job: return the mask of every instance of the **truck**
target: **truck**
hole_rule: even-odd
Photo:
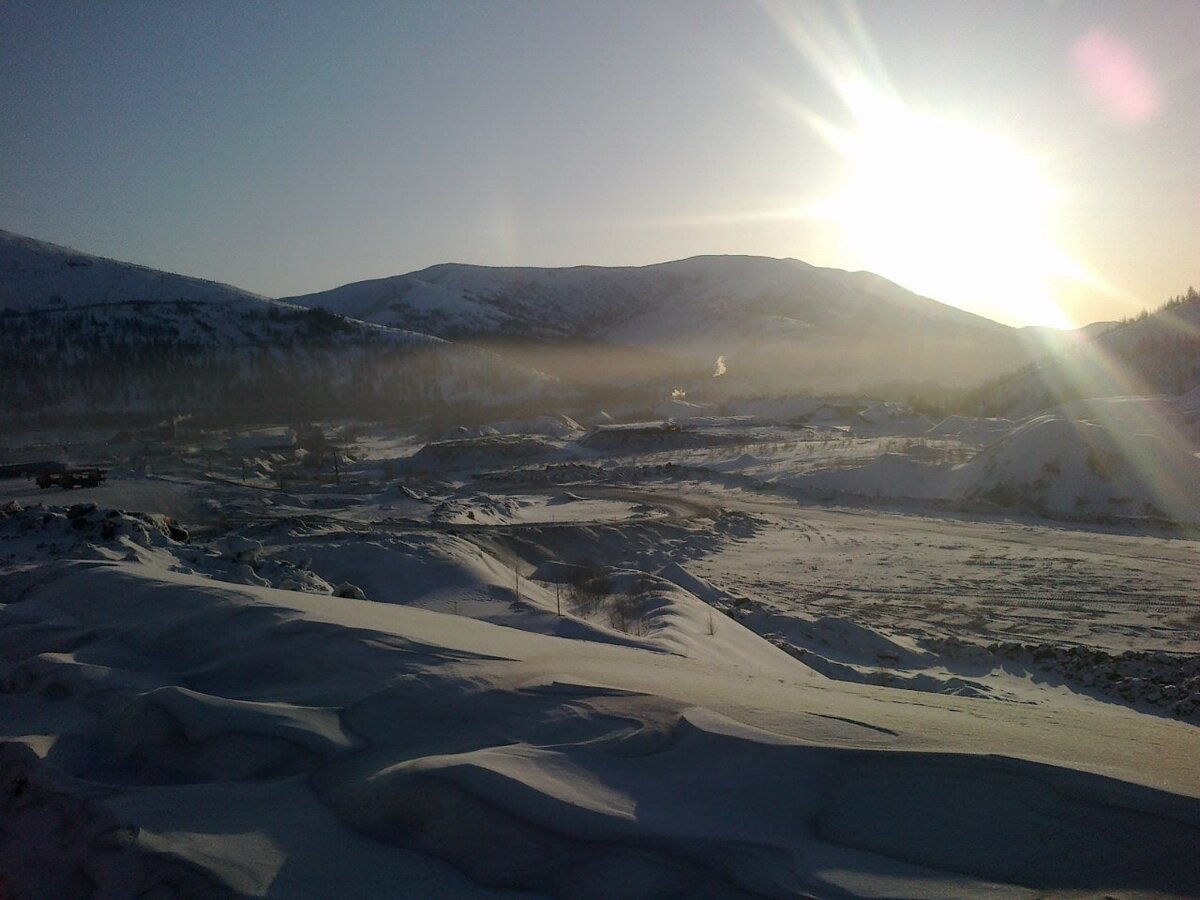
[[[67,468],[60,472],[44,471],[37,475],[37,484],[41,489],[57,486],[65,490],[69,490],[78,487],[94,487],[106,481],[107,471],[97,467],[80,467],[78,468]]]
[[[65,464],[54,461],[39,461],[37,462],[25,462],[4,464],[0,465],[0,479],[10,479],[30,477],[37,477],[45,473],[63,472],[68,468]]]

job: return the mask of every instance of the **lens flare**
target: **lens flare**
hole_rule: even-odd
[[[1120,38],[1104,30],[1093,30],[1080,39],[1073,48],[1071,58],[1077,75],[1094,100],[1104,112],[1119,122],[1129,125],[1137,125],[1152,119],[1160,111],[1162,104],[1161,94],[1157,80],[1135,49]]]
[[[1060,408],[1067,419],[1092,438],[1100,433],[1106,450],[1124,463],[1137,480],[1149,491],[1158,510],[1177,520],[1190,520],[1194,515],[1196,487],[1191,474],[1195,470],[1193,447],[1177,407],[1123,361],[1122,355],[1137,352],[1138,346],[1194,345],[1200,341],[1200,328],[1193,313],[1165,310],[1103,341],[1089,341],[1036,370],[1048,403],[1069,400]]]
[[[922,110],[906,100],[892,87],[866,27],[853,4],[841,7],[841,21],[834,21],[816,9],[797,10],[773,3],[764,8],[841,105],[846,117],[839,123],[805,110],[800,119],[838,153],[843,162],[844,178],[825,205],[841,231],[846,252],[863,267],[921,293],[1014,325],[1033,324],[1069,327],[1072,323],[1054,299],[1055,279],[1065,276],[1055,231],[1061,194],[1042,160],[996,130],[964,118]]]

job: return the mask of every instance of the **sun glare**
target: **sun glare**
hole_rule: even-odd
[[[842,105],[848,121],[839,124],[792,100],[788,90],[771,85],[767,95],[797,116],[840,155],[845,173],[842,183],[820,201],[805,207],[840,226],[845,257],[858,267],[878,273],[914,291],[1009,324],[1073,325],[1054,297],[1065,282],[1100,282],[1060,247],[1055,230],[1063,193],[1037,155],[997,130],[981,126],[982,118],[932,114],[907,101],[893,87],[865,25],[853,5],[838,6],[839,16],[828,17],[808,6],[803,10],[764,0],[764,9]]]
[[[1059,266],[1053,231],[1056,193],[1035,157],[1005,139],[952,120],[912,112],[899,104],[875,101],[855,110],[858,127],[838,140],[847,168],[846,183],[832,206],[849,248],[868,268],[920,293],[964,306],[989,317],[1017,324],[1069,325],[1052,297],[1052,280]]]

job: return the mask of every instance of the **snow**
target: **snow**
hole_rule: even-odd
[[[1017,423],[956,417],[942,421],[925,437],[912,438],[901,419],[903,440],[871,441],[869,429],[855,428],[838,444],[799,442],[787,450],[698,463],[724,473],[742,473],[773,483],[819,494],[993,504],[1006,509],[1084,520],[1155,518],[1191,523],[1200,522],[1200,465],[1189,429],[1187,407],[1161,398],[1119,397],[1072,402]]]
[[[885,453],[860,466],[829,470],[823,470],[777,479],[778,483],[807,490],[840,492],[869,497],[893,496],[924,499],[947,499],[953,495],[954,472],[948,470],[946,466],[926,463],[895,453]]]
[[[739,398],[729,389],[756,341],[812,351],[814,372],[847,347],[820,341],[878,322],[894,356],[911,352],[948,372],[937,342],[976,328],[1003,344],[1009,333],[862,273],[835,273],[795,261],[707,257],[640,269],[505,270],[449,265],[302,299],[361,317],[327,361],[337,379],[359,338],[458,353],[439,340],[385,330],[397,322],[521,337],[592,337],[678,351],[696,362],[705,390],[566,416],[522,409],[411,425],[322,423],[337,448],[334,471],[262,446],[292,431],[254,426],[208,433],[182,420],[152,442],[104,443],[114,429],[6,434],[6,453],[111,465],[107,484],[67,493],[0,481],[0,896],[499,897],[789,896],[980,897],[1200,896],[1200,644],[1196,600],[1200,479],[1198,395],[1088,397],[1015,420],[952,416],[935,425],[904,404],[854,396]],[[98,310],[112,333],[149,318],[200,336],[205,315],[172,305],[183,288],[228,313],[292,306],[0,234],[10,274],[0,308],[53,307]],[[272,334],[219,315],[206,341],[252,351]],[[465,349],[439,384],[475,390]],[[930,344],[887,329],[910,318],[930,329]],[[511,391],[536,394],[544,379],[526,376]],[[729,372],[709,378],[718,356]]]
[[[1183,645],[1155,607],[1195,584],[1191,542],[964,522],[800,506],[788,498],[705,482],[640,484],[632,469],[611,481],[584,476],[617,470],[572,466],[576,483],[515,489],[498,479],[377,490],[300,483],[284,491],[199,475],[115,476],[73,508],[36,505],[62,496],[6,486],[0,534],[5,590],[0,616],[0,779],[6,787],[0,863],[13,882],[52,897],[84,877],[110,897],[148,890],[298,897],[377,897],[382,883],[405,895],[460,896],[732,894],[1033,897],[1040,891],[1189,894],[1200,888],[1190,860],[1200,822],[1195,725],[1155,701],[1147,686],[1194,678],[1158,647]],[[1046,608],[1015,600],[1037,590],[1063,593],[1083,573],[1126,572],[1123,588],[1041,623]],[[215,492],[231,528],[186,536],[161,516],[109,511],[112,503],[165,504],[185,516]],[[1125,658],[987,649],[988,638],[1036,640],[1062,629],[1078,639],[1144,654]],[[970,630],[969,595],[1011,581],[1013,594],[978,638]],[[385,459],[412,442],[375,431],[361,440]],[[581,570],[603,586],[587,601],[575,598]],[[51,839],[45,815],[66,824],[71,840]],[[53,866],[27,850],[59,841]],[[881,591],[892,597],[890,617],[874,605]],[[1081,681],[1107,668],[1116,682]],[[903,465],[885,453],[875,466]]]
[[[929,429],[928,434],[932,436],[955,436],[963,440],[987,443],[1011,431],[1014,424],[1011,420],[997,418],[973,417],[962,415],[953,415],[945,418]]]
[[[291,298],[285,302],[324,308],[373,323],[410,328],[441,336],[490,340],[594,341],[643,349],[677,360],[675,375],[695,380],[675,387],[711,393],[714,361],[721,357],[742,389],[794,390],[797,379],[838,390],[892,377],[888,363],[900,354],[912,370],[905,377],[959,382],[994,375],[1045,352],[1015,330],[916,295],[875,276],[815,267],[797,260],[730,256],[707,256],[642,267],[502,268],[450,264]]]
[[[1091,511],[1130,515],[1166,515],[1181,521],[1200,521],[1200,461],[1186,445],[1161,434],[1139,428],[1143,415],[1126,418],[1097,417],[1079,418],[1079,411],[1064,410],[1029,421],[962,468],[960,491],[966,496],[994,496],[1005,506],[1018,502],[1062,513]],[[1145,413],[1149,400],[1123,404]]]
[[[0,310],[18,311],[59,307],[85,307],[137,301],[165,302],[183,299],[205,303],[268,302],[266,298],[220,283],[161,272],[144,267],[103,258],[0,230],[0,259],[3,263],[5,276],[0,285]]]
[[[569,440],[579,437],[585,429],[575,420],[569,416],[548,414],[525,419],[497,421],[471,426],[456,426],[439,435],[439,440],[456,440],[503,435],[517,435],[536,436],[560,440]]]
[[[1198,884],[1190,861],[1200,817],[1192,728],[1119,710],[1042,709],[926,694],[920,706],[892,701],[887,689],[819,680],[784,655],[768,666],[532,633],[412,607],[226,584],[124,561],[89,565],[54,562],[3,609],[8,654],[21,647],[7,674],[5,738],[33,752],[4,758],[5,784],[58,815],[87,840],[124,826],[120,859],[138,860],[146,887],[196,880],[255,896],[377,896],[382,878],[398,890],[484,896],[491,888],[561,895],[585,886],[602,896],[641,896],[726,887],[729,891],[916,896],[1032,896],[1035,890],[1194,892]],[[125,871],[80,841],[62,859],[113,893]],[[8,800],[5,826],[32,829],[39,806]],[[666,625],[680,646],[699,644],[705,635]],[[745,652],[764,662],[751,634],[738,632]],[[41,737],[49,724],[59,736],[51,745]]]

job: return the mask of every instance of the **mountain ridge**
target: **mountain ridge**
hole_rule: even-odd
[[[322,291],[280,298],[285,301],[310,305],[324,305],[333,311],[343,312],[336,307],[343,305],[363,310],[357,294],[394,287],[401,289],[390,293],[396,294],[414,283],[443,287],[447,277],[469,273],[489,277],[494,281],[524,283],[535,282],[536,278],[563,278],[569,276],[582,276],[588,280],[617,279],[662,273],[676,277],[695,277],[698,273],[686,270],[717,265],[728,267],[735,263],[762,267],[793,268],[799,272],[824,278],[843,278],[850,282],[865,282],[862,292],[893,304],[901,297],[927,304],[945,315],[974,323],[982,327],[1009,330],[1013,328],[977,314],[910,291],[880,275],[863,270],[849,270],[817,266],[792,257],[770,257],[745,254],[703,254],[679,259],[634,266],[604,266],[588,264],[559,267],[515,266],[489,266],[477,264],[449,262],[436,264],[411,272],[352,282]],[[348,309],[343,314],[351,315],[356,310]]]
[[[873,273],[826,269],[792,258],[705,255],[643,266],[501,267],[443,263],[410,273],[355,282],[325,291],[283,298],[287,303],[323,308],[366,321],[411,328],[451,339],[482,343],[504,353],[504,343],[549,345],[566,341],[630,347],[676,360],[678,378],[698,378],[724,356],[746,390],[852,389],[887,380],[974,382],[993,377],[1046,351],[1042,345],[1011,327],[909,291]]]
[[[357,321],[256,295],[228,285],[100,257],[8,232],[0,234],[0,365],[8,376],[0,382],[0,415],[30,417],[84,418],[120,414],[152,416],[198,411],[252,418],[289,419],[337,415],[403,415],[466,402],[484,406],[517,402],[559,391],[547,376],[520,367],[479,348],[458,345],[416,331]]]
[[[241,298],[272,302],[271,298],[228,284],[208,279],[162,271],[141,264],[126,262],[0,229],[0,258],[3,262],[4,279],[0,280],[0,310],[21,309],[16,304],[24,300],[25,308],[38,308],[37,297],[31,305],[29,283],[38,278],[43,282],[37,289],[44,291],[54,290],[58,286],[66,287],[72,280],[68,276],[74,270],[99,268],[103,271],[120,272],[127,278],[150,276],[163,286],[154,291],[149,280],[139,288],[146,293],[140,300],[164,299],[167,288],[187,289],[191,295],[187,299],[195,299],[195,291],[221,299]],[[109,291],[118,290],[121,285],[102,284]],[[54,295],[47,295],[44,300],[52,300]]]
[[[109,391],[107,403],[119,405],[154,392],[137,373],[138,354],[158,358],[159,379],[175,380],[200,367],[198,359],[222,358],[218,370],[246,390],[266,379],[286,394],[287,377],[335,407],[350,399],[319,382],[342,383],[340,370],[361,370],[363,351],[399,379],[398,354],[442,354],[437,366],[493,373],[495,377],[467,379],[455,388],[489,403],[495,385],[507,396],[531,397],[547,391],[546,373],[566,380],[561,390],[612,388],[660,392],[683,386],[697,399],[719,400],[734,393],[767,395],[867,391],[880,385],[935,384],[962,386],[982,383],[1045,356],[1072,337],[1035,329],[1017,329],[917,294],[871,272],[821,268],[799,259],[709,254],[641,266],[501,267],[443,262],[408,274],[365,280],[310,294],[273,299],[226,284],[116,260],[0,230],[0,309],[10,332],[0,342],[0,360],[18,369],[32,347],[59,372],[56,380],[23,373],[0,392],[0,410],[37,410],[78,389],[95,405],[102,382],[132,378],[141,387]],[[64,370],[104,372],[90,360],[88,347],[98,343],[115,350],[104,363],[126,374],[86,384]],[[408,387],[392,386],[396,397],[447,398],[447,392],[407,366]],[[384,402],[378,376],[359,386],[374,401],[350,404],[365,413]],[[193,396],[215,404],[231,393],[210,383]],[[156,389],[165,398],[185,403],[187,392]]]

